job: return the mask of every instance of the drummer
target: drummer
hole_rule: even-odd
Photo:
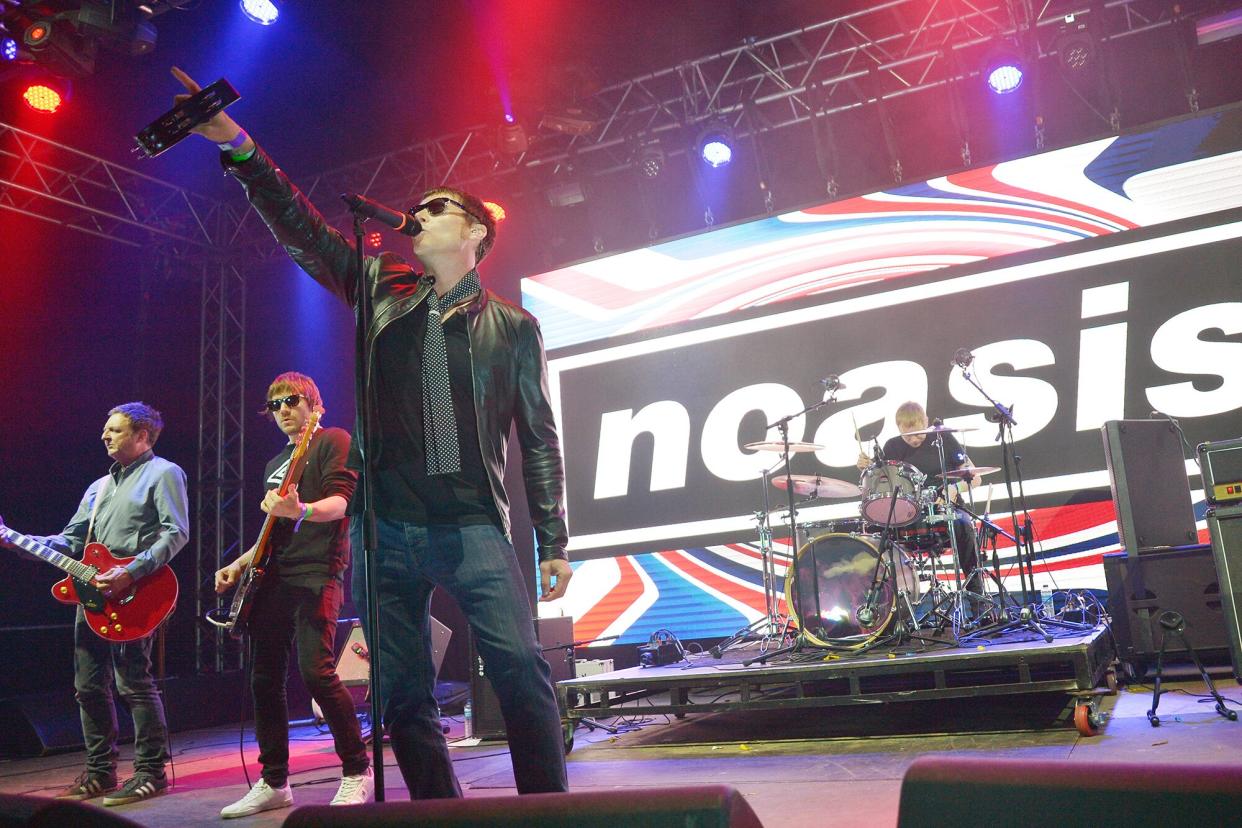
[[[907,401],[897,408],[894,418],[900,434],[886,441],[877,460],[897,461],[913,465],[929,479],[938,481],[941,470],[939,449],[930,435],[911,433],[928,429],[929,421],[924,407],[916,401]],[[973,524],[968,516],[956,511],[954,524],[959,556],[964,576],[970,577],[965,586],[971,592],[980,592],[981,579],[976,570],[978,558]],[[953,433],[943,433],[945,467],[949,471],[974,465]],[[975,483],[970,475],[949,487],[950,495],[959,496]],[[858,467],[863,470],[872,463],[873,459],[860,452]]]

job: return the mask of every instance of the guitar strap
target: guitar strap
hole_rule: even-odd
[[[92,506],[91,514],[86,537],[85,544],[91,544],[93,535],[93,529],[98,510],[103,499],[112,480],[110,473],[105,476]]]

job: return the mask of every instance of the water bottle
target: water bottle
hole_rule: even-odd
[[[1052,587],[1048,584],[1044,584],[1041,588],[1042,604],[1043,615],[1046,617],[1053,617],[1055,614],[1055,610]]]
[[[473,735],[473,726],[472,703],[468,699],[465,704],[463,712],[464,724],[464,738],[471,738]]]

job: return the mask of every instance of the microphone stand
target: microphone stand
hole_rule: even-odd
[[[959,363],[964,378],[993,406],[998,427],[998,438],[1002,448],[1002,465],[1007,494],[1009,498],[1016,556],[1022,600],[1018,618],[1011,623],[1001,623],[999,633],[1014,628],[1024,628],[1039,634],[1046,643],[1051,643],[1055,637],[1040,624],[1040,608],[1033,603],[1034,587],[1033,561],[1034,548],[1033,541],[1034,535],[1033,524],[1025,499],[1020,459],[1014,448],[1012,407],[1006,407],[990,396],[972,376],[967,366]],[[1023,514],[1023,522],[1019,526],[1018,517],[1019,508]],[[1014,496],[1014,480],[1016,476],[1018,496]],[[1003,617],[1008,608],[1002,606],[1001,613]],[[1063,625],[1054,619],[1044,619],[1056,622],[1059,627]]]
[[[363,528],[363,556],[367,601],[366,613],[368,634],[372,639],[370,643],[369,674],[371,701],[372,741],[372,763],[375,802],[382,802],[385,798],[383,749],[383,711],[381,687],[381,655],[377,581],[378,577],[376,516],[374,511],[373,466],[375,435],[374,422],[375,402],[372,388],[367,380],[370,355],[367,336],[373,315],[371,291],[366,281],[363,225],[367,218],[355,212],[352,205],[356,276],[357,277],[356,326],[356,356],[355,398],[359,411],[359,440],[363,462],[361,496]]]

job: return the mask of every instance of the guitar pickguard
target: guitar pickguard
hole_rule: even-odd
[[[76,578],[72,578],[79,601],[85,609],[95,612],[103,612],[105,607],[105,600],[98,588],[88,582],[82,581]]]

